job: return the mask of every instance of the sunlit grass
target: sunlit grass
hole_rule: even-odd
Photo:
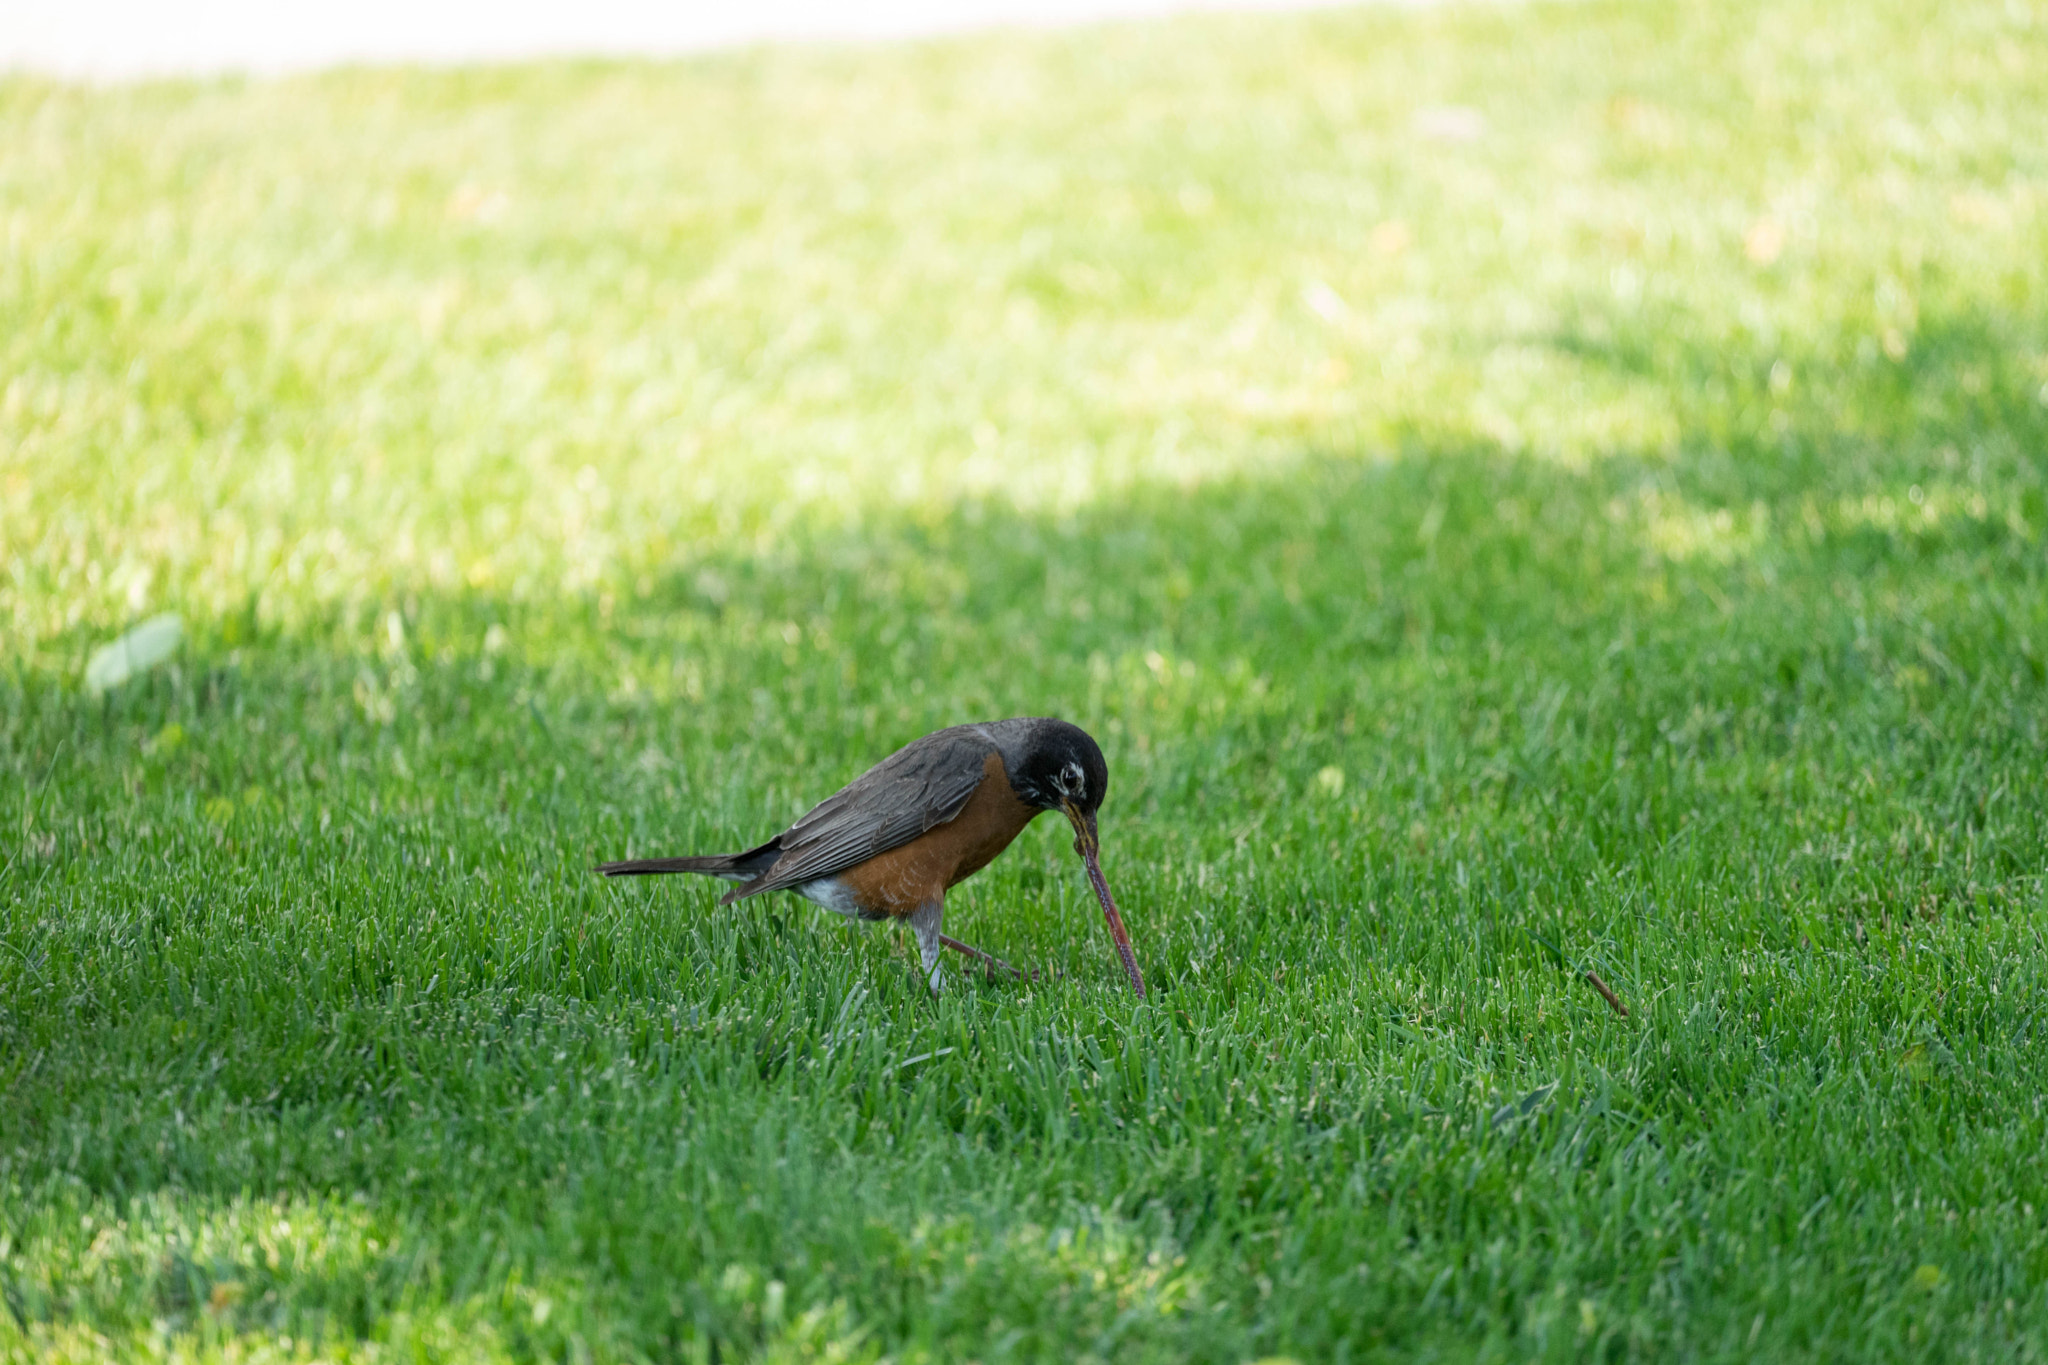
[[[584,64],[91,89],[0,83],[0,828],[0,1356],[23,1359],[730,1359],[2019,1358],[2048,1352],[2047,904],[2048,477],[2048,11],[2015,2],[1956,6],[1532,6],[1233,18],[856,50],[766,51],[665,66]],[[925,998],[899,934],[849,929],[791,901],[716,910],[711,885],[600,883],[599,857],[742,846],[927,728],[1020,712],[1070,715],[1102,738],[1113,768],[1105,851],[1155,998],[1133,1005],[1059,831],[1041,827],[953,898],[948,930],[1051,976]],[[91,696],[95,649],[162,611],[185,620],[169,663]]]
[[[467,75],[348,74],[307,81],[85,92],[12,83],[0,169],[7,216],[5,382],[7,620],[31,644],[165,600],[283,620],[420,586],[550,600],[564,591],[620,589],[706,549],[769,545],[794,519],[855,521],[879,506],[942,514],[965,498],[1070,508],[1145,482],[1202,480],[1282,464],[1306,445],[1390,451],[1407,432],[1472,434],[1562,464],[1675,454],[1719,395],[1688,392],[1674,351],[1740,352],[1821,411],[1846,401],[1842,371],[1914,363],[1924,314],[1998,313],[2038,296],[2043,205],[2021,77],[2040,41],[2024,10],[1940,14],[1722,11],[1699,7],[1533,15],[1511,10],[1195,22],[1010,41]],[[2048,384],[2048,358],[2024,330],[2002,363]],[[1615,333],[1643,337],[1646,368],[1614,363]]]

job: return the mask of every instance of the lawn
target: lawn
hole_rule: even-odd
[[[591,1360],[2048,1360],[2048,8],[2041,3],[1588,3],[1228,17],[866,48],[769,49],[667,64],[578,63],[96,87],[0,81],[0,1360]],[[948,931],[1049,976],[924,993],[906,934],[850,927],[785,895],[720,910],[716,882],[593,877],[602,858],[744,848],[903,742],[945,723],[1014,714],[1063,714],[1100,738],[1112,768],[1104,856],[1153,994],[1131,998],[1061,821],[1043,820],[952,900]],[[97,697],[83,679],[95,647],[165,610],[186,624],[169,663]]]

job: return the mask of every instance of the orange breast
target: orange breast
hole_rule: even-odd
[[[864,911],[875,915],[903,916],[942,897],[946,890],[981,869],[1001,853],[1040,811],[1017,798],[999,755],[991,752],[984,763],[984,777],[959,816],[913,840],[843,872],[836,879]]]

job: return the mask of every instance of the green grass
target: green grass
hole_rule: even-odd
[[[2048,10],[2040,4],[1793,4],[1557,5],[1233,19],[693,61],[118,87],[0,86],[0,1272],[0,1358],[746,1360],[2023,1359],[2048,1357],[2048,81]],[[853,930],[788,898],[717,910],[715,883],[598,881],[599,858],[741,847],[928,728],[1018,712],[1068,715],[1101,738],[1113,769],[1105,854],[1154,996],[1131,1001],[1067,840],[1046,821],[953,899],[952,933],[1060,977],[1029,988],[957,978],[933,1004],[898,933]],[[191,631],[173,663],[98,700],[80,682],[94,646],[161,609]],[[1433,138],[1451,104],[1481,111],[1476,140]],[[1618,1018],[1577,974],[1591,967],[1630,1005]]]

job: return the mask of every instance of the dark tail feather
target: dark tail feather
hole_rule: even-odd
[[[775,861],[781,850],[775,840],[739,854],[625,860],[597,865],[595,871],[608,877],[677,873],[693,873],[744,880],[757,876]]]
[[[676,873],[699,873],[718,876],[733,875],[734,855],[714,855],[712,856],[639,859],[599,864],[595,870],[606,876],[642,875]]]

